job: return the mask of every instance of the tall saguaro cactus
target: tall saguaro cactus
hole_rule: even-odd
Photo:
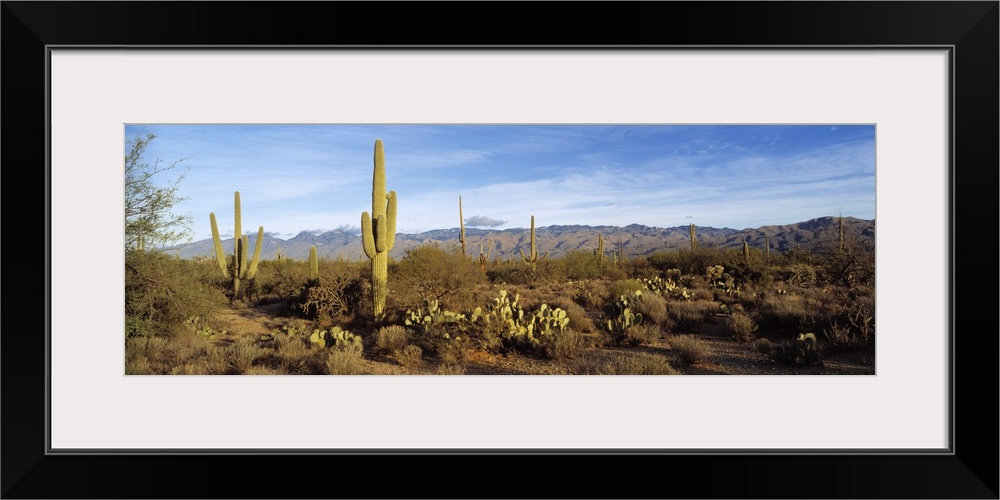
[[[689,229],[690,235],[690,239],[691,251],[695,251],[697,247],[696,238],[695,224],[691,223]]]
[[[467,255],[466,254],[466,244],[465,235],[464,220],[462,210],[462,205],[461,196],[459,196],[459,203],[460,225],[460,229],[459,242],[461,243],[463,256]]]
[[[211,228],[217,262],[225,277],[233,279],[234,295],[234,300],[242,300],[244,291],[241,280],[250,280],[256,275],[262,245],[264,230],[263,226],[259,227],[254,251],[252,259],[248,259],[248,249],[249,245],[248,236],[242,234],[241,223],[241,213],[240,192],[236,191],[234,197],[234,216],[235,220],[234,239],[234,252],[231,262],[232,266],[231,270],[222,246],[215,214],[210,212]]]
[[[309,253],[309,280],[319,280],[319,270],[317,249],[315,245],[311,245]]]
[[[595,251],[595,254],[598,258],[599,267],[603,267],[605,259],[603,236],[600,232],[598,235],[598,247]]]
[[[838,217],[838,227],[839,225],[838,234],[838,251],[842,254],[844,250],[844,236],[843,221],[843,217]]]
[[[519,248],[520,255],[523,261],[530,264],[534,273],[536,268],[536,264],[539,259],[536,247],[535,220],[533,214],[531,217],[530,240],[530,247],[528,257],[524,254],[523,250]],[[549,252],[547,251],[541,258],[546,258]]]
[[[363,250],[371,261],[373,308],[375,319],[383,319],[387,293],[388,253],[393,249],[396,227],[397,199],[395,190],[386,193],[386,177],[383,145],[381,139],[375,141],[372,201],[372,213],[363,212],[361,221]]]
[[[749,263],[750,257],[750,250],[748,242],[745,239],[743,242],[743,253],[744,261],[748,263]]]

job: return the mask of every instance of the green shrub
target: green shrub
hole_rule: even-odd
[[[551,271],[550,279],[565,280],[597,279],[603,276],[604,268],[612,266],[606,258],[603,266],[598,256],[593,251],[583,250],[573,250],[568,252],[561,257],[553,260],[553,267]]]
[[[342,276],[326,277],[321,275],[319,280],[310,281],[302,288],[298,305],[299,309],[303,316],[321,323],[328,323],[335,319],[341,319],[346,322],[350,320],[356,312],[360,312],[362,304],[370,303],[370,293],[371,287],[370,280],[360,277],[346,277]]]
[[[210,317],[214,311],[227,307],[228,301],[214,273],[210,273],[206,266],[155,252],[134,252],[126,253],[125,264],[125,296],[126,336],[170,335],[183,330],[183,322],[192,316]]]
[[[486,279],[478,263],[473,263],[470,257],[463,255],[460,247],[445,249],[435,243],[422,245],[409,249],[401,260],[391,265],[390,274],[397,285],[392,286],[399,294],[398,300],[404,303],[414,303],[426,300],[439,300],[442,306],[455,310],[464,310],[474,304],[473,291],[481,284],[485,283]]]
[[[532,273],[530,268],[522,262],[506,262],[502,261],[492,267],[488,267],[486,274],[489,281],[494,284],[509,285],[525,285],[534,282],[535,277]]]

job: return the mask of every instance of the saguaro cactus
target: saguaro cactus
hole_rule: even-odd
[[[695,228],[696,228],[695,224],[691,223],[689,228],[691,251],[695,251],[697,247],[696,238],[696,232]]]
[[[215,214],[210,212],[211,227],[217,262],[225,277],[233,279],[234,295],[234,300],[241,300],[243,296],[242,280],[249,280],[255,276],[258,266],[264,231],[263,225],[259,227],[253,257],[248,261],[248,248],[249,244],[247,235],[242,235],[241,222],[241,213],[240,192],[236,191],[234,197],[234,215],[235,219],[234,240],[234,252],[231,263],[232,270],[227,262],[227,258],[223,250]]]
[[[480,244],[480,248],[479,261],[482,270],[486,270],[486,265],[489,261],[491,256],[492,248],[492,238],[487,245],[487,251],[484,255],[482,242]]]
[[[745,262],[749,262],[750,258],[750,254],[749,245],[748,243],[745,239],[743,242],[743,254],[744,260]]]
[[[387,281],[388,253],[393,249],[396,227],[397,199],[395,191],[386,192],[386,177],[383,145],[381,139],[375,141],[372,201],[372,213],[363,212],[361,221],[363,250],[371,261],[373,309],[376,319],[383,319],[387,293]]]
[[[844,249],[844,238],[843,221],[843,217],[838,217],[838,223],[839,227],[838,232],[838,244],[839,242],[838,249],[839,253],[843,253]]]
[[[309,253],[309,280],[319,280],[319,269],[318,262],[317,249],[315,245],[311,245]]]
[[[467,255],[466,250],[465,230],[464,225],[464,220],[462,210],[462,205],[461,196],[459,196],[459,205],[460,223],[460,227],[459,242],[461,243],[463,256]]]
[[[531,264],[533,273],[535,271],[537,262],[539,258],[536,247],[535,220],[533,214],[531,217],[530,240],[530,248],[528,257],[524,254],[523,250],[519,248],[520,255],[524,262]],[[547,251],[541,258],[544,259],[550,253]]]
[[[595,255],[597,256],[599,265],[602,268],[605,260],[603,236],[600,232],[598,235],[598,247],[595,251]]]
[[[615,255],[615,263],[619,266],[624,266],[625,262],[626,262],[627,256],[625,251],[624,244],[620,239],[617,245],[617,251]]]

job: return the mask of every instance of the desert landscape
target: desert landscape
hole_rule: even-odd
[[[254,238],[242,229],[242,199],[235,190],[232,216],[221,212],[218,219],[235,221],[234,238],[221,238],[216,213],[211,214],[212,239],[180,246],[148,249],[141,231],[126,252],[125,374],[134,375],[873,375],[875,371],[875,221],[841,216],[822,216],[795,224],[742,229],[688,227],[539,225],[532,214],[529,228],[498,230],[466,229],[460,193],[456,198],[457,228],[418,234],[396,234],[397,193],[387,189],[384,152],[381,140],[375,142],[371,211],[362,212],[360,232],[304,233],[290,240],[267,238],[261,225]],[[305,258],[303,239],[312,240]]]

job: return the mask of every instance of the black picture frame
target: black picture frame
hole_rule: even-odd
[[[993,235],[998,222],[998,94],[999,2],[552,2],[400,2],[2,2],[2,6],[3,146],[0,152],[7,182],[6,235],[10,238],[2,250],[10,269],[25,268],[33,279],[8,276],[2,343],[2,494],[4,498],[306,498],[317,489],[332,497],[421,498],[998,498],[997,379],[997,262]],[[745,454],[399,453],[344,455],[229,453],[52,455],[46,451],[46,337],[49,311],[47,283],[38,279],[57,237],[47,231],[47,46],[91,46],[436,46],[637,47],[644,46],[951,47],[953,156],[952,161],[951,251],[953,292],[952,454]],[[466,480],[479,485],[465,490]]]

